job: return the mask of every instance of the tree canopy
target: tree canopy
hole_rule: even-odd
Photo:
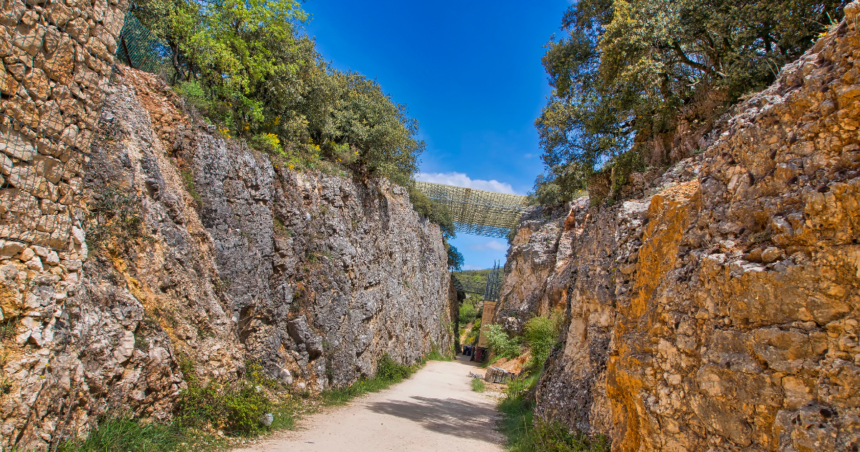
[[[548,175],[535,186],[552,183],[565,187],[560,196],[574,192],[587,174],[612,163],[619,156],[650,137],[672,132],[680,114],[693,121],[710,119],[696,116],[721,113],[712,109],[702,113],[693,108],[696,104],[709,103],[724,107],[736,102],[741,96],[761,89],[772,82],[783,65],[799,57],[827,27],[837,19],[846,0],[578,0],[565,13],[562,23],[563,35],[550,41],[542,61],[554,91],[536,122]],[[557,180],[573,173],[580,175],[567,180]]]
[[[368,176],[384,176],[404,186],[417,169],[419,155],[424,151],[424,143],[417,139],[418,123],[408,116],[406,107],[393,101],[375,81],[353,72],[342,72],[331,67],[316,50],[314,41],[302,33],[307,17],[296,0],[143,0],[134,4],[132,11],[141,22],[167,43],[171,50],[177,89],[227,134],[244,138],[259,148],[278,154],[299,154],[349,167]]]
[[[448,265],[449,271],[461,271],[464,264],[464,258],[462,254],[457,250],[457,248],[451,245],[446,242],[447,254]]]

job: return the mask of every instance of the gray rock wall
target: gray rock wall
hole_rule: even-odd
[[[377,359],[386,353],[399,362],[414,363],[434,347],[449,351],[453,340],[448,301],[447,257],[438,227],[419,218],[409,203],[405,190],[386,181],[357,181],[341,175],[292,171],[282,163],[275,168],[269,158],[220,140],[197,135],[195,148],[178,152],[191,163],[195,189],[200,197],[200,216],[214,243],[219,272],[233,301],[240,336],[250,358],[259,359],[272,374],[290,375],[313,387],[342,386],[374,373]]]
[[[562,206],[555,209],[544,207],[534,207],[523,213],[514,238],[509,249],[504,270],[505,275],[494,317],[494,323],[501,324],[510,334],[520,334],[525,321],[536,315],[549,315],[552,310],[562,307],[566,301],[565,292],[556,290],[553,282],[564,273],[561,269],[565,267],[569,259],[569,240],[562,239],[564,232],[564,220],[570,206]]]
[[[112,84],[104,85],[105,103],[86,165],[82,169],[83,200],[75,214],[68,251],[0,240],[0,448],[16,445],[24,450],[43,450],[75,435],[85,435],[100,416],[128,413],[157,420],[170,420],[174,403],[187,378],[179,364],[186,360],[198,378],[229,380],[243,377],[247,362],[261,363],[272,378],[314,391],[349,384],[374,373],[378,360],[385,354],[404,364],[412,364],[436,347],[446,352],[453,344],[453,329],[446,255],[439,228],[417,217],[404,190],[385,181],[356,181],[340,175],[292,171],[234,141],[225,140],[207,127],[198,128],[180,111],[181,102],[157,77],[120,67]]]

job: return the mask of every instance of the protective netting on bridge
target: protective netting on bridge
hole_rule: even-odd
[[[525,196],[506,194],[418,181],[414,186],[431,199],[444,205],[451,211],[457,232],[468,234],[502,238],[506,237],[512,228],[516,228],[521,213],[527,206]]]

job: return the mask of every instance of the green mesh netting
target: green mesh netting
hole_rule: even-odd
[[[163,76],[168,79],[172,79],[175,71],[171,63],[171,50],[164,40],[160,39],[142,24],[132,13],[127,12],[124,25],[121,31],[116,52],[116,61],[143,71]]]

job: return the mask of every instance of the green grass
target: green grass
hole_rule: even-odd
[[[401,382],[412,375],[424,364],[424,360],[413,366],[406,366],[397,363],[387,355],[384,355],[378,364],[376,376],[368,379],[363,378],[348,387],[340,388],[332,388],[321,393],[323,404],[327,406],[334,406],[343,405],[355,398],[365,394],[378,392],[387,388],[394,384]]]
[[[424,358],[429,361],[443,361],[448,362],[454,360],[450,356],[446,356],[441,353],[438,349],[434,347],[428,355]]]
[[[545,421],[534,417],[534,404],[522,397],[509,397],[500,402],[499,409],[504,415],[501,425],[501,431],[508,437],[508,449],[512,452],[610,452],[610,442],[602,435],[591,437],[578,432],[572,432],[563,425],[557,421]]]
[[[471,381],[472,390],[479,393],[485,392],[486,388],[486,386],[483,380],[476,378],[472,378]]]
[[[177,420],[168,424],[147,423],[127,418],[106,418],[83,441],[71,441],[64,443],[58,448],[58,452],[110,452],[114,451],[131,452],[211,451],[226,450],[238,440],[235,438],[225,437],[186,425]],[[273,408],[273,424],[264,431],[276,431],[294,429],[301,410],[301,402],[296,397]],[[257,434],[264,433],[260,428],[253,433]]]
[[[105,452],[112,451],[135,452],[165,452],[179,450],[209,450],[226,446],[225,440],[212,434],[196,433],[189,429],[183,428],[176,422],[169,424],[145,424],[139,421],[123,418],[107,419],[100,423],[97,429],[92,431],[86,440],[79,442],[69,442],[62,444],[57,450],[61,452]]]
[[[108,417],[101,421],[85,440],[64,442],[57,450],[61,452],[109,452],[113,451],[132,452],[205,451],[218,451],[228,449],[243,438],[253,437],[269,431],[289,430],[294,428],[301,413],[304,402],[296,396],[272,407],[273,423],[269,428],[258,428],[234,437],[225,437],[210,429],[196,427],[188,424],[187,420],[177,419],[168,424],[153,423],[122,417]]]
[[[289,397],[276,404],[262,400],[255,386],[272,387],[276,384],[265,378],[257,365],[249,363],[247,379],[231,386],[201,385],[195,376],[190,360],[182,360],[180,364],[190,387],[181,394],[174,421],[168,424],[160,424],[119,416],[105,417],[86,439],[64,442],[57,450],[61,452],[113,452],[215,451],[228,449],[244,438],[254,437],[268,432],[295,428],[298,419],[307,409],[305,397],[310,397],[309,393]],[[401,365],[386,355],[378,363],[376,376],[371,379],[363,379],[348,387],[331,389],[320,393],[321,402],[327,406],[342,405],[361,395],[380,391],[400,382],[414,374],[427,360],[422,361],[412,366]],[[271,412],[274,418],[271,426],[265,428],[258,420],[261,412]],[[228,435],[221,436],[219,431]]]
[[[68,441],[59,447],[60,452],[94,452],[121,451],[125,452],[198,451],[223,450],[245,438],[255,437],[273,430],[294,429],[298,417],[303,411],[304,403],[296,397],[284,393],[279,383],[266,377],[257,363],[246,363],[246,379],[228,384],[209,383],[205,386],[197,379],[192,360],[181,358],[180,366],[189,388],[182,391],[175,409],[173,421],[167,424],[153,423],[115,414],[104,417],[86,439]],[[259,389],[264,387],[279,393],[277,403],[272,401]],[[273,413],[272,425],[266,428],[261,421],[264,413]]]
[[[194,200],[198,205],[198,206],[202,206],[202,198],[196,190],[193,174],[192,170],[183,170],[180,172],[187,192]]]

